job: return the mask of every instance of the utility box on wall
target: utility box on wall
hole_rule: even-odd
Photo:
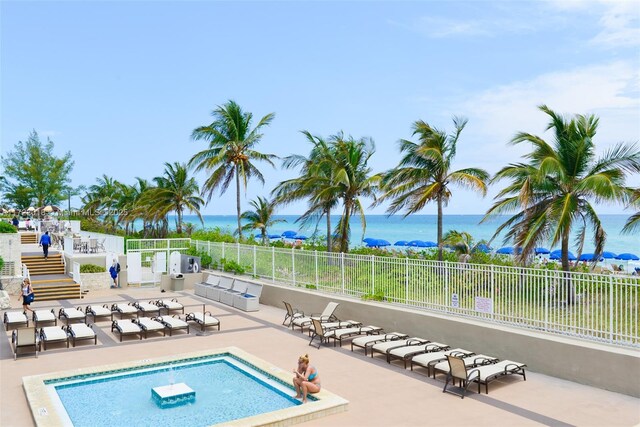
[[[201,264],[200,257],[193,256],[187,255],[181,255],[181,269],[180,273],[186,274],[187,273],[196,273],[200,272],[201,268]]]

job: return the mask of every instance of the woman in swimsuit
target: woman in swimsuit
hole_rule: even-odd
[[[296,390],[296,394],[295,398],[302,398],[302,403],[307,403],[307,393],[315,393],[319,392],[321,388],[321,384],[317,369],[309,365],[309,356],[306,354],[299,357],[297,369],[293,370],[295,376],[293,379],[293,383]]]

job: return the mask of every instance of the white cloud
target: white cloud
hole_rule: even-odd
[[[610,48],[617,48],[623,46],[636,46],[640,45],[640,5],[636,0],[622,2],[620,1],[611,1],[605,2],[607,7],[599,22],[602,28],[600,32],[591,40],[591,43]]]
[[[402,27],[430,38],[438,39],[443,38],[473,36],[492,37],[500,35],[504,33],[516,33],[533,31],[535,27],[528,22],[510,19],[501,19],[494,17],[491,19],[452,19],[439,16],[421,16],[409,23],[400,23],[393,20],[391,23]]]

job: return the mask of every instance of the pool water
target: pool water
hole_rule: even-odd
[[[292,390],[251,367],[245,365],[236,359],[226,356],[198,362],[190,361],[180,364],[143,369],[131,372],[104,375],[99,377],[66,380],[62,383],[52,385],[73,426],[171,426],[190,427],[205,426],[274,411],[299,405],[299,401],[291,397]],[[195,402],[180,406],[162,409],[157,406],[151,395],[151,388],[178,383],[185,383],[196,392]]]

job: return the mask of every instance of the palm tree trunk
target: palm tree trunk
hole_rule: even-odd
[[[442,197],[439,195],[437,198],[437,232],[438,254],[438,260],[441,261],[443,260],[443,254],[442,256],[443,246],[442,238],[443,234],[443,214]]]
[[[182,234],[182,210],[183,209],[179,208],[175,211],[177,211],[177,219],[178,223],[176,228],[178,229],[176,230],[178,234]]]
[[[262,242],[263,246],[267,246],[267,241],[268,243],[267,237],[266,228],[262,228],[261,232],[262,238]]]
[[[327,224],[327,252],[332,252],[332,236],[331,223],[330,212],[330,208],[326,208],[328,209],[325,209],[327,220],[326,218]]]
[[[236,163],[235,167],[236,177],[236,183],[237,195],[236,199],[237,205],[237,215],[238,235],[238,242],[240,242],[242,238],[241,215],[241,211],[240,184],[239,167]]]
[[[348,252],[348,241],[349,235],[348,237],[350,215],[351,211],[351,203],[345,202],[343,219],[342,226],[341,235],[340,237],[341,241],[340,248],[341,252],[346,253]]]
[[[567,290],[566,301],[567,305],[572,305],[574,302],[574,294],[575,294],[571,280],[569,258],[568,260],[569,244],[569,233],[565,232],[562,237],[562,267],[564,272],[565,280],[566,292]]]

